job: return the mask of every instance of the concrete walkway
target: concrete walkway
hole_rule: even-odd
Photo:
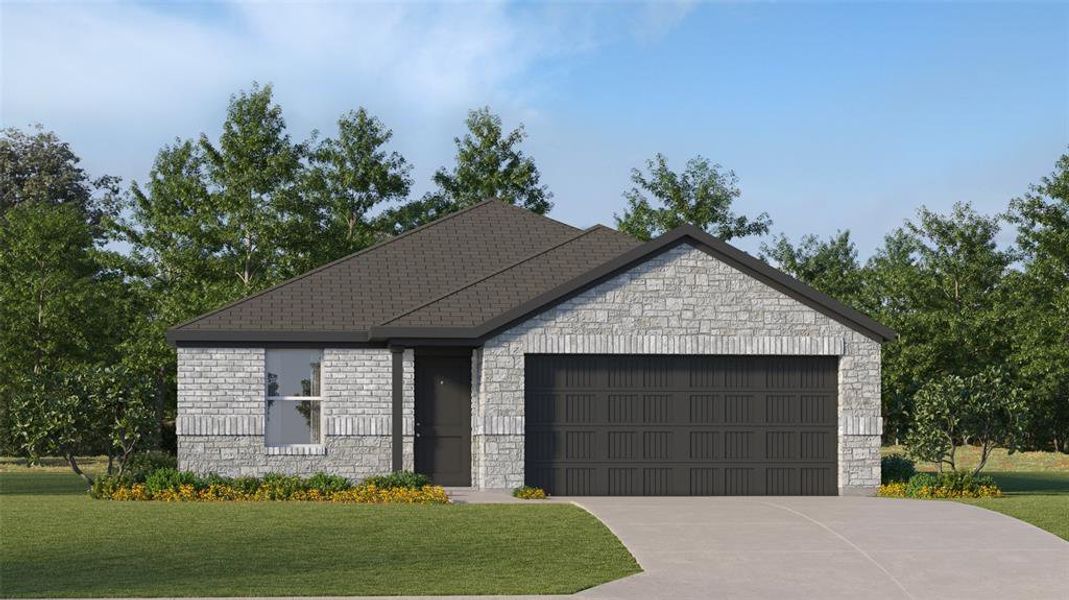
[[[571,499],[601,519],[631,551],[646,572],[581,592],[584,598],[838,598],[1019,598],[1024,599],[1069,598],[1069,544],[1049,533],[1000,514],[956,502],[858,498],[590,498]]]

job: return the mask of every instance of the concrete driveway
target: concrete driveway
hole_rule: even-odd
[[[628,547],[646,572],[584,591],[579,595],[591,598],[947,598],[1069,598],[1069,543],[1030,525],[996,513],[954,502],[859,498],[592,498],[571,498],[603,521]]]

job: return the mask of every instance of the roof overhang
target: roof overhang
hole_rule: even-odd
[[[239,342],[245,344],[254,343],[271,344],[313,343],[320,344],[366,344],[370,342],[367,331],[308,331],[286,330],[217,330],[179,329],[171,328],[166,333],[166,341],[172,345],[218,345],[222,343]]]

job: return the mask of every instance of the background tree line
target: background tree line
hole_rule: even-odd
[[[294,141],[269,86],[254,86],[231,97],[220,136],[177,139],[160,150],[146,179],[123,187],[115,177],[91,177],[67,144],[42,127],[3,130],[0,141],[0,452],[31,455],[105,453],[121,462],[133,449],[174,444],[166,426],[175,412],[175,352],[163,341],[167,327],[490,197],[543,214],[551,210],[553,195],[542,182],[534,160],[522,151],[524,126],[509,131],[488,107],[469,112],[453,163],[434,172],[432,192],[413,198],[410,163],[389,147],[393,132],[363,108],[342,115],[331,133]],[[1021,446],[1069,451],[1069,156],[1062,156],[1054,170],[998,215],[981,215],[964,203],[941,215],[921,207],[916,217],[889,233],[868,261],[861,262],[848,230],[824,239],[808,235],[795,243],[780,234],[761,246],[763,259],[898,330],[902,339],[884,346],[883,379],[887,438],[893,441],[905,436],[915,412],[914,400],[925,385],[951,377],[968,378],[995,371],[1025,398]],[[660,153],[634,171],[617,228],[645,240],[683,223],[692,223],[723,239],[769,234],[773,223],[765,212],[749,216],[732,211],[742,198],[735,173],[698,156],[675,172]],[[1007,223],[1016,227],[1017,239],[1011,248],[999,248],[995,237]]]

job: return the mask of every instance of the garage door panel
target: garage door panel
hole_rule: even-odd
[[[527,355],[526,442],[527,482],[561,495],[717,495],[834,494],[836,490],[837,419],[836,364],[834,357],[817,357],[542,355]]]

